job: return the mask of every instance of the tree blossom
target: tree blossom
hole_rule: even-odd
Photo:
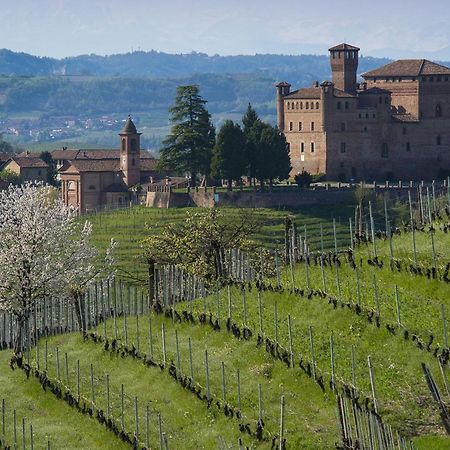
[[[16,317],[17,327],[16,340],[14,350],[16,354],[22,353],[22,336],[35,303],[48,295],[60,299],[73,294],[74,287],[81,291],[86,284],[104,272],[105,262],[98,262],[98,252],[89,242],[92,230],[90,222],[81,223],[75,210],[65,207],[61,201],[56,198],[55,191],[52,187],[28,183],[19,187],[10,186],[7,190],[0,192],[0,310],[10,312]],[[106,266],[112,266],[112,245],[105,258]]]

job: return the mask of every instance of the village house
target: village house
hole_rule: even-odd
[[[18,175],[22,182],[28,181],[37,182],[46,182],[48,175],[48,164],[40,158],[37,154],[29,153],[22,153],[19,155],[10,156],[8,160],[2,165],[1,169],[5,171],[10,171]]]
[[[277,83],[277,124],[286,136],[291,156],[292,176],[304,170],[312,174],[324,173],[331,180],[393,180],[406,179],[421,180],[442,179],[450,175],[450,68],[423,59],[413,60],[399,60],[363,74],[361,83],[357,83],[359,48],[346,44],[342,44],[329,49],[333,81],[316,82],[310,87],[291,91],[289,82]]]
[[[57,162],[58,174],[61,184],[61,193],[64,204],[77,208],[81,213],[92,211],[101,207],[119,207],[134,201],[141,190],[149,183],[158,179],[163,178],[167,175],[157,170],[158,160],[147,152],[140,149],[140,136],[130,116],[119,134],[120,144],[120,150],[71,150],[65,149],[52,152],[53,159]]]

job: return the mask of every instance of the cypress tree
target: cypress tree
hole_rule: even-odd
[[[195,85],[178,86],[174,105],[170,109],[172,127],[170,133],[163,142],[164,146],[161,150],[160,168],[169,168],[181,173],[189,172],[191,180],[191,186],[195,186],[198,173],[208,176],[210,167],[212,151],[215,138],[215,131],[211,121],[211,116],[205,107],[206,101],[199,95],[199,87]]]
[[[221,128],[217,136],[217,141],[213,150],[212,169],[212,175],[217,178],[227,179],[228,190],[231,190],[233,180],[240,180],[246,171],[245,144],[246,144],[244,134],[241,128],[238,124],[234,124],[232,120],[227,120]]]

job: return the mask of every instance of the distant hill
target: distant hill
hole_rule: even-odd
[[[60,75],[116,77],[177,78],[187,77],[197,74],[219,74],[256,73],[280,79],[289,78],[296,83],[299,72],[305,78],[320,80],[329,76],[329,68],[328,57],[321,55],[284,55],[264,54],[229,56],[209,55],[194,52],[187,54],[171,54],[155,51],[145,52],[141,51],[107,56],[85,55],[60,59],[33,56],[25,53],[17,53],[3,48],[0,52],[0,74],[7,76],[43,76]],[[364,72],[387,62],[387,59],[366,57],[361,59],[360,70]]]

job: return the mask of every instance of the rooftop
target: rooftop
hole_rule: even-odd
[[[124,134],[137,134],[137,130],[135,125],[132,120],[130,115],[129,115],[126,121],[123,129],[121,133]]]
[[[47,168],[48,164],[37,156],[12,156],[9,161],[13,161],[17,164],[22,168]]]
[[[422,75],[450,75],[450,68],[444,66],[425,59],[406,59],[404,60],[398,60],[381,67],[365,73],[361,76],[365,78],[388,77],[399,76],[414,77],[418,77]]]
[[[329,49],[329,51],[336,51],[349,50],[358,51],[361,49],[359,48],[351,45],[349,44],[343,43],[338,45],[337,45]]]

